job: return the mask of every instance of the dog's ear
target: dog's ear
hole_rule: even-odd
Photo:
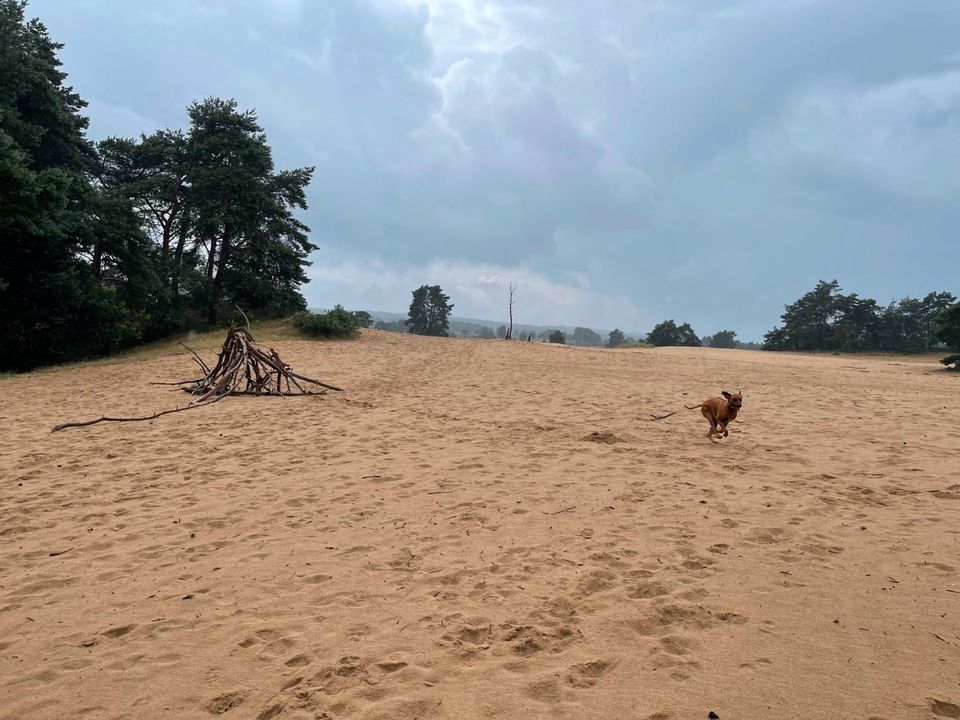
[[[732,397],[730,393],[726,391],[721,391],[722,396],[727,399],[729,400]]]

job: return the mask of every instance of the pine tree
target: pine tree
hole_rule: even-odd
[[[423,335],[440,336],[449,336],[449,316],[454,306],[449,303],[449,296],[443,293],[439,285],[428,286],[424,284],[412,293],[413,297],[409,310],[408,317],[404,322],[410,333]]]

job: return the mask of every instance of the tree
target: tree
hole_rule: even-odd
[[[313,168],[275,172],[270,148],[253,112],[238,112],[236,101],[209,99],[189,106],[190,132],[163,130],[138,138],[109,138],[94,146],[84,137],[88,121],[80,114],[86,103],[67,86],[57,54],[62,46],[52,41],[40,21],[25,19],[25,2],[0,0],[0,231],[5,251],[0,257],[0,329],[6,341],[0,351],[0,369],[18,369],[107,353],[182,328],[201,310],[209,322],[216,322],[221,307],[239,304],[262,315],[286,315],[306,307],[299,289],[306,279],[307,254],[315,247],[307,238],[308,229],[292,213],[306,207],[305,193]]]
[[[100,203],[89,176],[94,164],[94,150],[83,134],[88,122],[80,113],[86,103],[64,83],[66,75],[56,54],[63,46],[52,41],[42,23],[25,19],[25,3],[14,0],[0,0],[0,234],[4,245],[0,258],[0,328],[4,341],[0,348],[0,369],[24,370],[39,365],[105,353],[137,340],[136,329],[115,290],[104,286],[92,262],[102,233],[111,233],[110,245],[123,246],[121,225],[128,224],[121,204]],[[144,258],[129,258],[131,267]],[[135,243],[123,250],[137,251]]]
[[[934,338],[946,345],[948,349],[960,350],[960,302],[944,309],[937,315],[934,325]],[[940,361],[947,366],[953,366],[954,370],[960,371],[960,354],[953,354],[945,357]]]
[[[585,346],[603,346],[603,340],[599,334],[589,328],[581,327],[576,327],[571,338],[571,343],[576,345]]]
[[[484,326],[480,328],[476,336],[481,339],[494,339],[496,336],[493,331],[493,330],[488,327]]]
[[[949,349],[960,350],[960,303],[956,303],[942,310],[938,315],[935,321],[934,328],[934,337],[945,345]]]
[[[272,154],[254,111],[238,111],[236,101],[211,98],[193,104],[187,109],[191,124],[186,145],[190,205],[195,243],[205,261],[205,301],[208,323],[216,323],[220,304],[231,306],[251,283],[261,291],[245,298],[271,314],[288,312],[296,301],[296,288],[307,280],[304,269],[308,252],[316,248],[307,237],[308,228],[293,216],[293,209],[306,209],[305,190],[315,169],[308,167],[274,173]],[[247,262],[253,255],[271,271],[265,276],[258,271],[263,265]]]
[[[428,286],[424,285],[412,292],[413,298],[409,309],[408,318],[404,322],[410,333],[423,335],[438,336],[447,336],[449,329],[449,317],[455,305],[449,303],[449,296],[445,295],[439,285]]]
[[[698,347],[702,344],[700,339],[695,333],[689,323],[684,323],[678,326],[672,319],[661,322],[647,335],[647,342],[655,346],[687,346]]]
[[[614,329],[609,334],[606,346],[609,348],[614,348],[628,340],[622,331],[618,329]]]
[[[506,329],[504,339],[508,340],[512,340],[513,330],[513,318],[514,294],[517,286],[513,283],[510,283],[509,288],[508,310],[509,316],[509,325]]]
[[[497,328],[496,334],[498,338],[502,339],[506,339],[507,333],[507,327],[504,325],[502,325]]]
[[[677,345],[693,347],[699,347],[703,344],[701,340],[696,334],[690,324],[685,322],[677,327]]]
[[[558,330],[554,330],[549,334],[547,338],[549,343],[558,344],[565,344],[566,340],[566,336],[563,332]]]
[[[351,314],[356,322],[358,327],[367,328],[371,327],[373,324],[373,319],[370,313],[366,311],[361,310],[359,311],[353,311]]]
[[[708,346],[714,348],[718,348],[731,349],[737,347],[736,332],[731,330],[720,330],[712,336],[703,339],[703,343]]]
[[[837,281],[820,281],[814,289],[786,307],[781,319],[783,325],[765,334],[763,348],[769,350],[882,350],[908,352],[929,350],[934,340],[934,326],[937,316],[957,299],[949,292],[933,292],[921,299],[906,297],[881,308],[874,299],[857,297],[857,293],[846,295],[840,291]]]

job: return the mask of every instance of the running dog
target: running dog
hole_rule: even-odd
[[[710,423],[710,428],[706,436],[714,443],[719,436],[726,437],[730,434],[726,426],[735,420],[742,405],[742,392],[730,393],[726,391],[721,391],[722,397],[713,397],[706,400],[701,405],[685,406],[687,410],[700,409],[703,415]]]

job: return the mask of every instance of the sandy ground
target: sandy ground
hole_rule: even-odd
[[[297,370],[349,388],[342,397],[229,399],[215,406],[142,423],[48,432],[57,421],[166,408],[179,397],[146,382],[189,377],[193,365],[184,353],[0,379],[0,718],[420,718],[708,718],[906,718],[960,718],[960,381],[928,359],[827,357],[684,349],[609,351],[490,341],[432,339],[370,332],[353,343],[278,342],[275,346]],[[648,418],[719,392],[721,387],[744,390],[744,413],[728,439],[711,445],[700,413],[686,410],[657,423]]]

